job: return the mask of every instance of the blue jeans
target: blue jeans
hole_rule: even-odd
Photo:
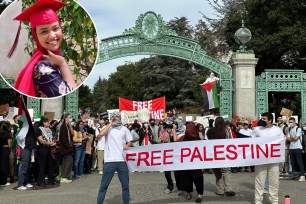
[[[18,186],[24,186],[28,184],[29,180],[29,174],[31,158],[31,150],[24,148],[25,149],[21,149],[21,160],[19,165],[18,182]]]
[[[105,198],[106,192],[115,172],[117,171],[118,175],[122,188],[122,196],[123,202],[124,204],[128,204],[130,195],[129,194],[129,171],[126,162],[105,162],[103,169],[103,176],[101,182],[97,200],[97,204],[103,204]]]
[[[80,145],[76,145],[75,147],[74,164],[74,177],[81,176],[83,175],[84,167],[85,151],[85,149]]]

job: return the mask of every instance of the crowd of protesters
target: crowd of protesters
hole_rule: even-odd
[[[305,174],[302,153],[305,149],[306,123],[299,127],[294,118],[290,118],[285,121],[279,116],[276,124],[272,124],[273,114],[265,113],[255,129],[249,121],[238,121],[235,125],[221,117],[210,119],[207,128],[202,124],[191,121],[184,123],[181,116],[165,119],[157,122],[153,119],[140,123],[136,119],[133,124],[122,124],[120,116],[113,120],[100,120],[95,127],[88,126],[88,120],[81,120],[77,121],[68,114],[64,115],[59,121],[55,120],[51,121],[44,117],[38,122],[34,123],[32,135],[22,140],[17,140],[17,145],[13,145],[14,138],[19,130],[17,122],[19,116],[15,116],[13,125],[6,121],[0,121],[0,186],[7,186],[18,181],[17,190],[25,190],[29,188],[46,188],[61,184],[71,183],[74,179],[85,178],[85,174],[95,170],[103,176],[99,192],[98,203],[104,200],[107,188],[114,173],[117,173],[123,183],[123,199],[125,204],[129,202],[128,171],[121,153],[123,149],[146,145],[150,145],[175,142],[221,139],[232,139],[250,137],[265,137],[269,133],[284,136],[286,140],[286,158],[284,163],[280,165],[267,165],[233,168],[217,168],[212,170],[216,179],[216,194],[222,196],[235,196],[235,192],[232,187],[231,173],[256,171],[255,192],[255,202],[262,203],[262,193],[267,192],[272,203],[278,201],[279,174],[286,174],[299,175],[298,181],[305,181]],[[204,169],[193,170],[173,171],[177,190],[179,196],[184,195],[188,201],[192,199],[193,185],[195,185],[197,196],[194,202],[201,202],[204,192]],[[174,183],[170,171],[164,171],[167,186],[164,192],[170,193],[175,191]],[[115,145],[124,143],[125,147],[115,151]],[[116,139],[112,139],[112,135],[121,135]],[[122,136],[122,127],[126,128]],[[30,129],[28,134],[32,134]]]

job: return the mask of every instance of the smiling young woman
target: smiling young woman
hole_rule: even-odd
[[[38,0],[38,1],[18,15],[14,20],[29,22],[31,27],[33,37],[36,43],[36,49],[33,53],[32,57],[27,64],[21,71],[18,76],[14,87],[20,92],[29,96],[40,97],[55,97],[67,94],[77,87],[72,74],[64,58],[60,54],[60,48],[63,37],[61,24],[57,15],[56,12],[67,4],[57,0]]]

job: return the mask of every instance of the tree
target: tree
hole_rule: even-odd
[[[91,88],[90,90],[89,86],[85,85],[81,85],[78,90],[79,92],[79,99],[78,97],[79,103],[79,107],[85,110],[87,108],[91,108],[89,109],[93,110],[93,96],[91,92]]]
[[[245,19],[245,25],[252,33],[252,40],[247,44],[248,48],[254,50],[254,52],[259,59],[256,69],[257,76],[266,69],[290,69],[294,68],[299,69],[303,69],[306,64],[306,32],[306,8],[304,0],[280,0],[276,1],[248,0],[208,0],[217,14],[218,19],[210,19],[203,14],[204,21],[208,24],[209,29],[214,34],[216,38],[215,42],[225,42],[217,45],[220,47],[225,43],[230,50],[236,51],[238,46],[234,39],[234,34],[241,26],[241,21]]]
[[[92,109],[94,113],[101,113],[106,111],[107,109],[108,90],[108,81],[105,79],[101,79],[100,76],[98,80],[95,84],[93,90],[93,109]]]

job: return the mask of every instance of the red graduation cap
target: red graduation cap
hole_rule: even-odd
[[[58,21],[58,17],[56,13],[56,11],[65,6],[67,4],[66,3],[56,0],[39,0],[31,6],[29,7],[16,17],[15,16],[14,20],[26,21],[30,22],[31,28],[34,28],[40,25],[49,24]]]
[[[30,22],[31,29],[41,25],[53,23],[59,21],[56,11],[65,6],[67,4],[66,3],[56,0],[39,0],[31,6],[29,7],[16,17],[15,16],[14,20],[25,21]],[[14,43],[7,56],[10,58],[13,54],[18,44],[18,41],[21,29],[21,21],[20,23]],[[35,36],[33,36],[36,41]]]

